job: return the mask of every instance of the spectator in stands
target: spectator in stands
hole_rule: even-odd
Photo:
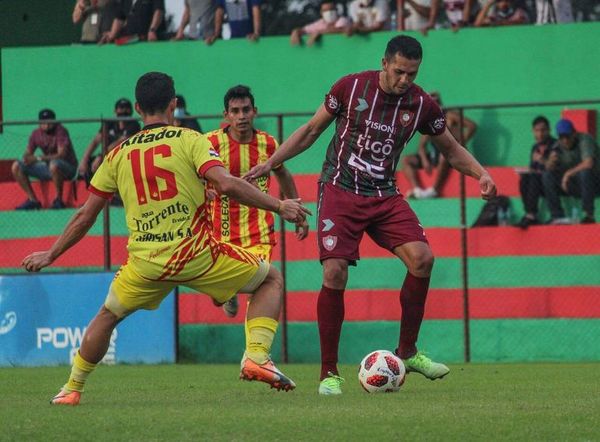
[[[461,28],[469,25],[474,22],[479,8],[479,4],[477,0],[431,0],[431,5],[428,23],[421,31],[425,34],[430,30],[435,28],[437,24],[436,22],[440,6],[440,2],[443,2],[446,17],[449,25],[453,30],[457,31]]]
[[[122,0],[120,11],[112,26],[111,32],[102,39],[100,43],[113,42],[119,44],[123,44],[139,40],[144,41],[157,41],[165,30],[164,15],[165,11],[164,0]]]
[[[432,143],[430,135],[421,135],[419,140],[418,151],[416,154],[408,155],[403,158],[403,166],[402,170],[406,177],[412,187],[405,196],[421,199],[435,198],[439,196],[446,181],[449,173],[450,166],[447,160]],[[445,111],[446,124],[452,134],[457,140],[461,140],[460,135],[460,114],[455,111]],[[462,141],[465,145],[473,136],[477,128],[477,126],[475,122],[463,116],[463,128]],[[417,173],[418,169],[424,169],[429,176],[432,172],[435,167],[437,172],[433,186],[423,189]],[[442,106],[441,97],[438,92],[431,92],[431,97],[440,107]]]
[[[349,5],[349,15],[352,21],[351,32],[355,33],[364,34],[372,32],[381,31],[390,28],[390,12],[387,0],[353,0]]]
[[[15,209],[24,210],[40,209],[41,205],[32,188],[29,178],[31,176],[37,178],[41,181],[53,181],[56,189],[56,197],[51,205],[53,209],[65,208],[62,197],[64,179],[71,180],[77,175],[77,159],[67,130],[59,123],[47,122],[57,118],[53,110],[44,109],[39,112],[38,118],[40,122],[39,127],[32,132],[22,160],[12,163],[12,174],[17,182],[25,192],[28,199]],[[42,155],[36,155],[35,152],[38,148],[42,151]]]
[[[227,16],[227,21],[229,25],[231,33],[230,38],[246,38],[252,41],[258,41],[261,29],[261,9],[260,11],[261,0],[217,0],[217,7],[215,15],[215,28],[214,35],[206,40],[207,44],[212,44],[216,38],[222,37],[222,29],[225,16]]]
[[[308,35],[307,45],[312,45],[324,34],[331,34],[348,32],[351,24],[347,17],[339,16],[334,1],[325,0],[321,4],[320,8],[321,18],[303,27],[294,29],[291,34],[291,45],[301,44],[303,35]]]
[[[522,228],[526,229],[531,225],[539,224],[538,211],[538,203],[540,198],[543,194],[542,174],[545,170],[551,149],[556,144],[556,139],[551,136],[550,131],[550,124],[546,117],[542,116],[537,116],[532,123],[532,130],[535,142],[531,150],[529,168],[520,174],[520,182],[519,184],[521,196],[525,210],[525,214],[517,225]]]
[[[184,0],[184,11],[180,25],[174,38],[176,40],[183,40],[185,37],[184,29],[189,25],[187,38],[194,40],[205,40],[213,36],[215,29],[215,18],[216,4],[215,0]]]
[[[431,11],[431,0],[396,0],[397,8],[397,30],[409,30],[418,31],[427,27]],[[400,10],[402,3],[404,4],[404,9]]]
[[[101,126],[98,132],[91,141],[86,150],[79,164],[79,175],[83,177],[88,183],[102,162],[103,157],[103,153],[94,156],[94,153],[98,146],[102,144],[103,130]],[[119,143],[140,130],[140,124],[136,121],[111,121],[106,123],[107,146],[106,152],[110,151]],[[131,117],[133,113],[132,103],[126,98],[121,98],[115,103],[114,112],[116,117]]]
[[[551,214],[551,224],[559,224],[571,222],[565,215],[560,199],[560,195],[581,196],[584,215],[581,220],[581,224],[588,224],[595,223],[594,206],[594,198],[600,191],[600,154],[598,145],[590,135],[576,131],[571,121],[566,119],[560,119],[555,127],[558,137],[558,142],[550,153],[547,165],[547,169],[542,175],[544,190]]]
[[[186,101],[183,95],[178,94],[180,95],[176,95],[177,101],[177,106],[174,112],[174,125],[177,126],[191,129],[196,131],[202,134],[202,130],[198,120],[191,118],[187,118],[190,114],[186,108]]]
[[[475,27],[490,26],[497,26],[518,25],[530,23],[526,10],[516,6],[514,0],[488,0],[487,2],[479,13],[475,22]]]
[[[535,4],[536,6],[536,24],[561,23],[570,23],[574,21],[573,10],[571,0],[536,0]]]
[[[88,44],[99,42],[104,35],[109,36],[114,21],[119,11],[118,0],[77,0],[72,15],[72,19],[74,24],[82,23],[81,43]]]

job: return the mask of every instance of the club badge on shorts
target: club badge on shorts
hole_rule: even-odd
[[[331,251],[336,247],[337,243],[337,236],[331,235],[329,235],[322,238],[322,242],[323,246],[327,251]]]

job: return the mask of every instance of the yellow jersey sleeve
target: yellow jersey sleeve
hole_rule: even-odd
[[[186,143],[186,148],[191,149],[189,153],[192,159],[195,169],[198,173],[199,176],[203,178],[207,170],[216,166],[224,167],[219,154],[214,148],[206,136],[193,133],[189,135],[194,138],[191,143]]]
[[[112,165],[114,164],[105,158],[98,169],[94,174],[90,183],[89,191],[97,195],[106,199],[110,199],[117,190],[117,180]]]

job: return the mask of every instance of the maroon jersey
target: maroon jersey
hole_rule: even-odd
[[[367,196],[387,196],[399,193],[395,180],[395,173],[401,152],[416,131],[435,136],[444,132],[446,124],[443,112],[433,99],[418,86],[413,84],[403,95],[396,96],[385,93],[379,85],[379,71],[366,71],[360,73],[348,75],[337,81],[326,96],[324,105],[328,112],[336,116],[336,132],[329,145],[322,171],[321,180],[355,193]]]

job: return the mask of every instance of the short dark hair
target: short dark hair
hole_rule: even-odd
[[[536,126],[537,124],[541,123],[545,124],[549,129],[550,125],[549,120],[544,116],[540,116],[542,115],[535,117],[532,122],[532,127]]]
[[[253,96],[249,87],[244,85],[238,85],[229,89],[226,93],[224,97],[224,110],[228,111],[229,102],[233,99],[238,99],[249,98],[253,107],[255,107],[254,100],[254,96]]]
[[[152,115],[162,112],[166,110],[170,102],[175,96],[174,80],[169,75],[158,72],[150,72],[141,76],[137,82],[135,92],[136,101],[143,112]]]
[[[422,60],[422,47],[418,40],[412,37],[404,35],[399,35],[388,41],[385,53],[385,59],[390,60],[397,54],[398,54],[410,60]]]

